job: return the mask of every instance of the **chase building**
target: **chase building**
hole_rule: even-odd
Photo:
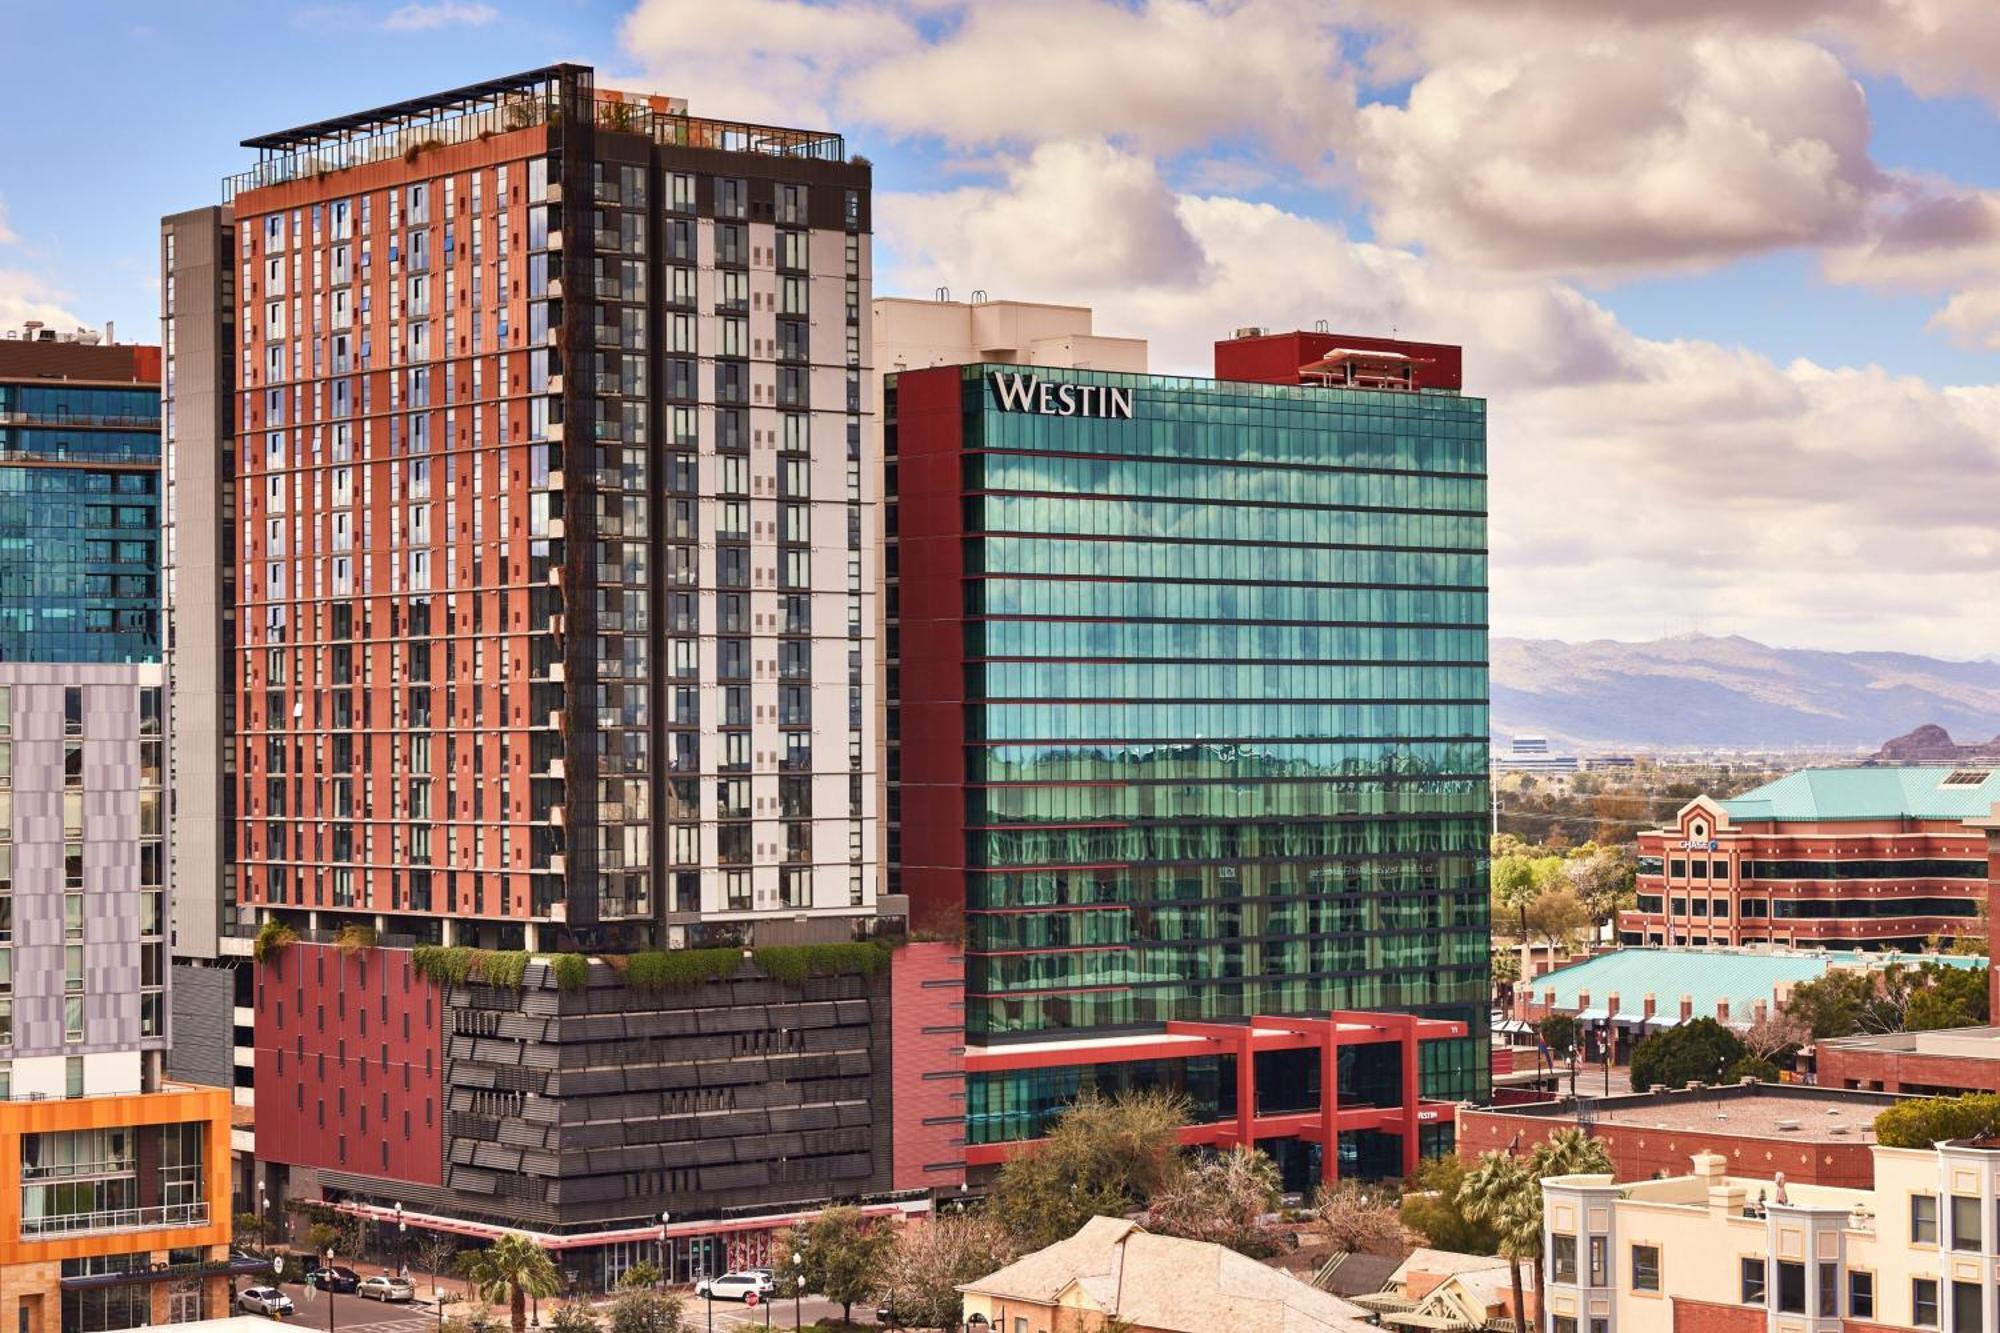
[[[1245,336],[1217,345],[1217,380],[1011,364],[940,366],[895,375],[885,398],[891,891],[908,894],[913,927],[965,934],[965,1164],[975,1175],[1043,1133],[1053,1115],[1085,1088],[1170,1087],[1190,1098],[1192,1142],[1252,1143],[1276,1154],[1291,1186],[1340,1174],[1397,1175],[1450,1143],[1449,1102],[1486,1093],[1488,702],[1485,402],[1460,394],[1458,348],[1304,333]]]

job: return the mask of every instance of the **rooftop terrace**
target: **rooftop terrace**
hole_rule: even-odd
[[[643,134],[662,144],[839,162],[846,159],[844,140],[838,133],[691,117],[682,99],[595,89],[593,68],[564,62],[245,139],[242,146],[259,150],[257,166],[223,180],[224,200],[233,200],[240,192],[399,157],[489,135],[562,122],[568,108],[588,107],[597,128]]]

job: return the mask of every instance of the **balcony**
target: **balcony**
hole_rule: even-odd
[[[211,1221],[208,1202],[198,1202],[21,1219],[21,1234],[25,1237],[62,1235],[86,1232],[144,1231],[157,1229],[206,1226]]]

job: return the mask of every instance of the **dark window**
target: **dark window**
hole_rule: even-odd
[[[1554,1234],[1551,1238],[1551,1265],[1552,1279],[1558,1283],[1575,1284],[1577,1280],[1577,1242],[1574,1236]]]
[[[1761,1306],[1765,1303],[1767,1275],[1766,1262],[1763,1258],[1741,1258],[1740,1263],[1741,1293],[1741,1303]]]
[[[1912,1195],[1910,1199],[1910,1241],[1914,1244],[1936,1244],[1938,1240],[1938,1199],[1932,1195]]]
[[[1959,1251],[1978,1252],[1981,1248],[1981,1231],[1982,1209],[1980,1200],[1972,1197],[1951,1196],[1952,1248]]]
[[[1939,1310],[1939,1293],[1938,1280],[1934,1278],[1915,1278],[1912,1282],[1912,1324],[1918,1327],[1937,1327]]]
[[[1818,1317],[1828,1319],[1839,1318],[1839,1290],[1840,1272],[1838,1263],[1821,1262],[1818,1273],[1819,1285],[1817,1295]]]
[[[1981,1284],[1954,1280],[1952,1284],[1953,1333],[1983,1333],[1983,1288]]]
[[[1873,1318],[1874,1313],[1874,1298],[1873,1273],[1859,1271],[1849,1271],[1848,1315],[1857,1319]]]
[[[1780,1260],[1777,1264],[1778,1281],[1777,1308],[1782,1313],[1804,1314],[1806,1310],[1806,1271],[1804,1263]]]
[[[1656,1292],[1660,1290],[1660,1252],[1658,1246],[1634,1245],[1632,1249],[1632,1288],[1636,1291],[1649,1291]]]

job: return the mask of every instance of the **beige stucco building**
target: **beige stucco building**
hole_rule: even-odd
[[[1875,1147],[1875,1189],[1780,1184],[1783,1180],[1731,1175],[1721,1155],[1696,1154],[1691,1175],[1621,1184],[1606,1176],[1558,1176],[1544,1181],[1545,1272],[1552,1333],[1665,1333],[1676,1330],[1830,1333],[1873,1328],[1934,1329],[1944,1333],[1983,1333],[2000,1328],[2000,1142],[1959,1140],[1922,1150]]]

